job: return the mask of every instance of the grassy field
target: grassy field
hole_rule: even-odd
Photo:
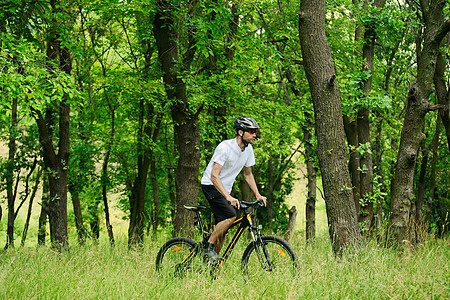
[[[349,258],[337,259],[332,255],[328,239],[322,235],[313,247],[306,248],[303,241],[295,240],[291,243],[299,255],[300,273],[297,277],[272,278],[268,273],[266,281],[258,285],[246,284],[239,270],[239,261],[244,245],[238,245],[235,252],[216,278],[212,279],[208,273],[194,274],[184,279],[173,279],[159,280],[155,270],[155,259],[157,250],[165,240],[148,242],[142,251],[127,251],[126,241],[119,241],[115,247],[111,247],[105,242],[80,248],[72,246],[69,252],[58,253],[46,248],[22,248],[12,249],[0,254],[0,299],[7,299],[205,299],[399,299],[450,299],[450,240],[430,239],[413,251],[400,254],[370,243],[358,253]]]
[[[29,238],[25,247],[20,247],[20,240],[16,240],[16,248],[0,253],[0,299],[171,299],[281,299],[450,299],[450,240],[430,237],[415,249],[401,254],[379,246],[374,242],[369,242],[355,255],[338,260],[333,256],[329,242],[324,201],[319,197],[316,208],[317,242],[312,246],[306,247],[304,239],[306,182],[301,177],[287,201],[289,207],[295,205],[298,211],[295,236],[291,243],[298,255],[301,273],[295,278],[287,275],[283,278],[267,276],[266,281],[257,285],[245,283],[239,268],[241,256],[246,244],[240,241],[230,259],[215,280],[208,274],[192,274],[185,279],[159,279],[155,271],[155,259],[158,250],[168,237],[163,232],[157,241],[148,240],[141,251],[127,250],[126,231],[128,223],[122,220],[123,213],[113,206],[113,226],[117,242],[115,247],[109,247],[105,231],[101,231],[101,241],[97,244],[90,242],[84,247],[76,246],[75,233],[71,232],[70,251],[61,253],[55,252],[47,247],[36,248],[36,231],[39,206],[35,205]],[[0,246],[4,245],[6,218],[2,218]],[[19,214],[16,232],[22,231],[24,217]]]

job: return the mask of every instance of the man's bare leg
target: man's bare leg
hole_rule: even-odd
[[[209,243],[214,245],[215,247],[215,253],[219,253],[223,245],[226,231],[229,229],[232,224],[236,219],[236,217],[233,217],[228,219],[220,221],[218,224],[216,224],[215,228],[208,241]]]
[[[221,235],[223,236],[219,236],[217,240],[214,248],[215,252],[219,254],[221,250],[224,243],[225,237],[225,235]]]

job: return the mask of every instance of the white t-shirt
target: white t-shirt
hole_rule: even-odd
[[[232,189],[235,179],[244,166],[249,167],[255,165],[255,159],[253,149],[251,143],[243,150],[238,146],[236,138],[233,139],[222,141],[217,147],[207,167],[201,180],[201,185],[213,185],[211,178],[211,174],[214,162],[222,166],[222,169],[219,176],[226,190],[230,193]]]

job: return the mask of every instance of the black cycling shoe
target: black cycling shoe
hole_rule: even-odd
[[[203,248],[203,252],[205,256],[206,257],[212,260],[219,262],[223,259],[222,256],[221,256],[214,251],[214,245],[213,245],[209,243],[208,244],[207,246]]]

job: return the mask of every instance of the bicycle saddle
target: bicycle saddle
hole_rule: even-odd
[[[198,206],[192,205],[186,204],[188,205],[184,205],[184,208],[188,210],[194,211],[198,211],[203,209],[207,209],[207,207],[203,206]]]

